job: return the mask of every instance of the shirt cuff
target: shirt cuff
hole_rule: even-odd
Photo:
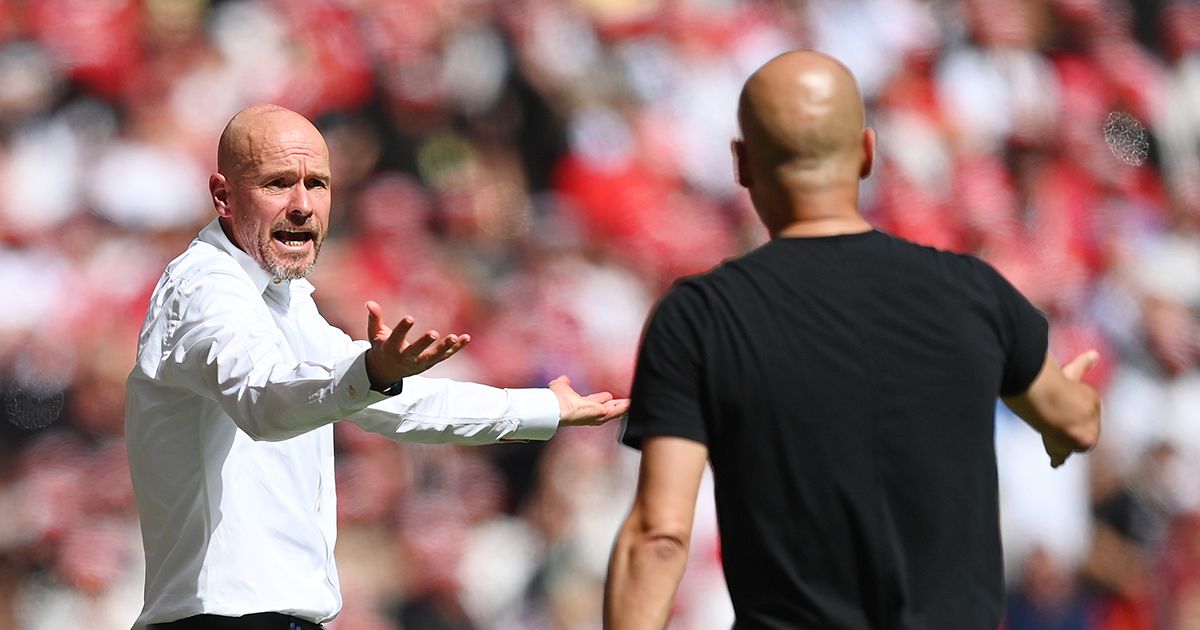
[[[384,395],[371,389],[371,384],[366,369],[364,351],[335,363],[333,378],[335,384],[338,406],[348,413],[354,413],[372,404],[388,398]]]
[[[550,389],[539,388],[535,389],[508,389],[509,403],[508,416],[521,418],[519,427],[513,432],[501,439],[501,441],[527,441],[531,440],[544,441],[553,437],[559,425],[561,411],[557,396]]]

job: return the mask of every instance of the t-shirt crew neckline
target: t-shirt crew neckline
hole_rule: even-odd
[[[777,237],[771,240],[782,242],[812,242],[842,240],[856,240],[874,235],[880,234],[879,230],[873,228],[862,232],[856,232],[827,235],[799,236],[783,236]]]

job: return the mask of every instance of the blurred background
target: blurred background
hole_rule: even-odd
[[[1052,472],[1035,434],[1000,407],[996,414],[1011,629],[1200,629],[1200,3],[1167,0],[406,0],[0,0],[0,628],[128,628],[141,606],[141,549],[122,437],[123,387],[150,292],[164,267],[214,215],[205,189],[221,127],[242,106],[278,102],[316,120],[331,146],[335,182],[332,232],[314,278],[321,311],[333,323],[361,337],[367,297],[428,327],[473,333],[473,345],[434,374],[504,386],[539,386],[567,372],[580,390],[628,391],[641,325],[656,299],[679,275],[697,273],[760,244],[766,236],[730,172],[737,91],[751,70],[786,48],[811,47],[837,55],[857,74],[880,138],[880,160],[864,189],[864,207],[874,225],[917,242],[982,256],[1025,292],[1052,320],[1052,348],[1061,361],[1094,346],[1104,359],[1090,377],[1105,397],[1106,422],[1100,448]],[[617,428],[563,430],[552,442],[477,448],[398,445],[338,424],[339,560],[346,605],[335,630],[598,629],[606,555],[632,495],[637,455],[616,443]],[[705,488],[672,628],[728,628],[732,616],[723,586],[710,492]]]

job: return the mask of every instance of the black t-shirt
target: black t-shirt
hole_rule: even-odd
[[[624,443],[638,448],[650,436],[678,436],[707,444],[713,472],[725,572],[740,628],[900,629],[995,630],[1002,615],[1003,593],[994,438],[995,398],[1024,392],[1041,369],[1047,348],[1046,319],[991,267],[976,258],[934,250],[874,231],[833,237],[777,239],[706,274],[680,281],[662,300],[649,321],[638,361]]]

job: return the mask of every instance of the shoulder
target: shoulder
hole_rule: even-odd
[[[253,291],[253,282],[235,260],[225,252],[210,244],[195,239],[187,249],[167,265],[160,287],[187,295],[206,286],[218,285],[235,292],[243,287]]]
[[[770,267],[779,253],[779,244],[775,241],[768,241],[740,255],[725,259],[706,272],[685,277],[679,280],[676,285],[686,292],[701,293],[718,289],[731,283],[740,283],[747,274],[754,274],[756,268]]]
[[[695,336],[705,329],[710,311],[710,298],[707,286],[711,281],[711,272],[705,274],[680,278],[662,295],[650,314],[644,332],[644,340],[665,338],[677,339]]]
[[[940,248],[915,242],[883,231],[877,231],[879,237],[878,241],[882,247],[898,256],[907,256],[912,258],[938,262],[942,264],[968,266],[981,262],[978,258],[970,254]]]
[[[723,283],[728,273],[726,267],[732,261],[726,261],[717,267],[705,273],[686,276],[677,279],[663,295],[660,300],[658,308],[685,309],[702,309],[706,306],[715,287]]]
[[[942,249],[913,242],[881,231],[880,243],[889,253],[889,258],[894,264],[919,266],[954,282],[975,285],[990,283],[1001,276],[992,266],[980,258],[972,254]]]
[[[684,316],[693,321],[708,321],[714,311],[720,307],[738,303],[744,299],[747,288],[752,285],[747,279],[761,274],[762,268],[772,268],[773,244],[769,242],[741,255],[726,259],[708,271],[678,278],[661,298],[656,308],[656,313],[669,313]]]
[[[197,239],[182,253],[168,264],[152,294],[148,314],[148,324],[161,323],[172,329],[180,322],[207,317],[218,311],[245,311],[243,305],[253,305],[256,300],[261,302],[261,295],[252,280],[234,259],[225,252]]]

